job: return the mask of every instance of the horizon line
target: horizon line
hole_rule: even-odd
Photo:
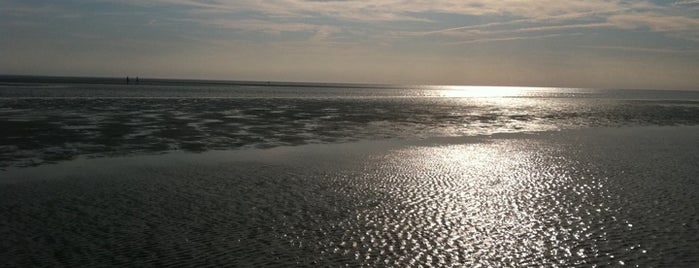
[[[649,88],[600,88],[588,87],[521,85],[486,85],[464,84],[408,84],[386,83],[346,82],[295,81],[265,80],[247,80],[199,78],[144,77],[140,76],[87,76],[65,75],[18,74],[4,74],[0,73],[0,83],[62,83],[66,84],[70,83],[85,84],[127,84],[125,79],[139,79],[138,85],[161,85],[185,83],[205,85],[224,85],[257,86],[300,87],[326,87],[331,88],[338,87],[361,88],[390,88],[413,87],[438,86],[451,87],[494,87],[551,88],[587,89],[604,90],[652,90],[675,91],[699,91],[699,88],[686,89],[670,88],[665,89]],[[129,84],[137,84],[133,82]]]

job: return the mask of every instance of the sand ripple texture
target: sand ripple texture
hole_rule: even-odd
[[[558,132],[521,136],[502,135],[488,138],[450,138],[423,140],[410,143],[380,142],[289,147],[260,150],[218,152],[138,158],[132,161],[100,159],[85,160],[92,169],[81,168],[85,163],[67,163],[15,170],[16,182],[4,178],[0,193],[0,257],[6,267],[141,266],[212,267],[268,266],[277,267],[309,266],[392,267],[426,266],[437,267],[507,267],[518,266],[543,267],[637,266],[682,267],[699,265],[699,188],[696,150],[699,146],[696,127],[646,128]],[[43,174],[38,181],[21,177],[32,172]]]
[[[278,98],[267,96],[263,98],[152,98],[148,97],[122,98],[61,98],[0,98],[0,169],[12,166],[32,166],[69,160],[80,156],[97,157],[120,155],[148,154],[177,151],[198,152],[249,147],[266,148],[288,145],[324,143],[336,143],[369,139],[488,135],[495,133],[527,132],[602,126],[667,125],[699,125],[699,101],[594,99],[590,98],[475,98],[441,97],[370,97]]]

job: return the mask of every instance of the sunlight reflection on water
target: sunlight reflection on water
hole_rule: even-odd
[[[451,86],[357,87],[234,86],[230,85],[208,86],[182,84],[177,86],[73,85],[60,88],[36,86],[8,86],[0,90],[0,125],[5,126],[0,133],[0,169],[12,166],[33,166],[70,160],[80,156],[101,156],[167,152],[181,150],[194,152],[252,147],[264,148],[319,143],[337,143],[369,139],[488,135],[496,133],[514,133],[581,128],[593,126],[662,125],[695,125],[699,123],[699,94],[690,92],[602,90],[563,88]]]
[[[518,266],[543,267],[582,267],[625,264],[631,266],[689,267],[697,264],[697,212],[696,163],[697,127],[647,128],[582,130],[529,135],[503,135],[475,138],[438,138],[400,142],[379,141],[252,150],[213,151],[200,154],[177,153],[162,155],[78,160],[29,168],[15,168],[3,174],[10,178],[0,189],[0,224],[8,230],[0,248],[0,257],[12,266],[127,266],[181,266],[228,266],[251,267],[271,266],[352,267],[507,267]]]
[[[452,265],[456,263],[475,265],[513,266],[521,264],[580,264],[594,262],[593,255],[597,250],[589,237],[603,235],[592,229],[589,215],[583,220],[579,213],[597,213],[605,209],[603,205],[593,202],[595,195],[604,192],[594,178],[576,178],[565,159],[553,158],[548,154],[526,149],[527,145],[506,142],[497,144],[474,144],[431,147],[414,147],[394,152],[379,161],[382,165],[369,175],[366,182],[371,191],[384,192],[392,201],[384,203],[362,215],[364,233],[357,234],[351,240],[364,241],[382,241],[396,246],[390,247],[370,243],[366,246],[393,250],[397,259],[393,259],[391,254],[377,255],[359,250],[358,258],[377,261],[371,265],[386,263],[399,266],[420,264],[434,266]],[[580,200],[574,203],[567,203],[571,198]],[[386,236],[395,240],[386,242]]]
[[[520,87],[509,87],[487,86],[436,86],[433,88],[439,90],[439,95],[443,97],[475,97],[480,98],[484,97],[491,98],[524,96],[534,91],[541,90],[540,88]]]

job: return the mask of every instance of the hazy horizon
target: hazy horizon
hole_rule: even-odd
[[[235,85],[261,85],[280,86],[284,87],[298,85],[302,86],[309,85],[324,87],[323,85],[327,85],[331,87],[340,86],[374,87],[379,88],[386,87],[390,88],[401,87],[425,87],[432,88],[453,87],[463,89],[473,88],[475,90],[482,90],[490,88],[496,89],[499,88],[518,88],[523,90],[530,89],[572,89],[609,90],[632,90],[655,91],[699,91],[699,88],[630,88],[576,87],[557,86],[521,85],[449,84],[407,84],[385,83],[334,81],[304,81],[282,80],[256,80],[216,78],[162,77],[153,77],[132,75],[120,76],[83,76],[61,75],[25,74],[0,74],[0,82],[37,83],[58,83],[119,84],[126,83],[127,78],[131,83],[135,83],[135,79],[140,79],[140,83],[144,85],[158,85],[163,82],[167,84],[174,83],[179,84],[179,83]]]
[[[474,1],[322,1],[282,0],[261,2],[244,0],[235,1],[160,0],[147,2],[106,0],[97,2],[80,0],[46,1],[0,0],[0,48],[0,73],[18,75],[105,77],[139,76],[172,79],[198,79],[258,81],[320,82],[438,85],[515,86],[656,89],[699,89],[699,1],[694,1]]]

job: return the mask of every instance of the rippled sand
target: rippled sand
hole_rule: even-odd
[[[423,140],[359,142],[354,143],[205,152],[201,154],[177,153],[162,155],[78,160],[29,168],[8,167],[0,180],[0,261],[7,266],[183,266],[200,267],[239,266],[404,266],[419,265],[444,267],[483,266],[553,266],[630,265],[671,267],[699,265],[699,188],[698,127],[645,127],[514,134],[464,138],[434,138]]]

